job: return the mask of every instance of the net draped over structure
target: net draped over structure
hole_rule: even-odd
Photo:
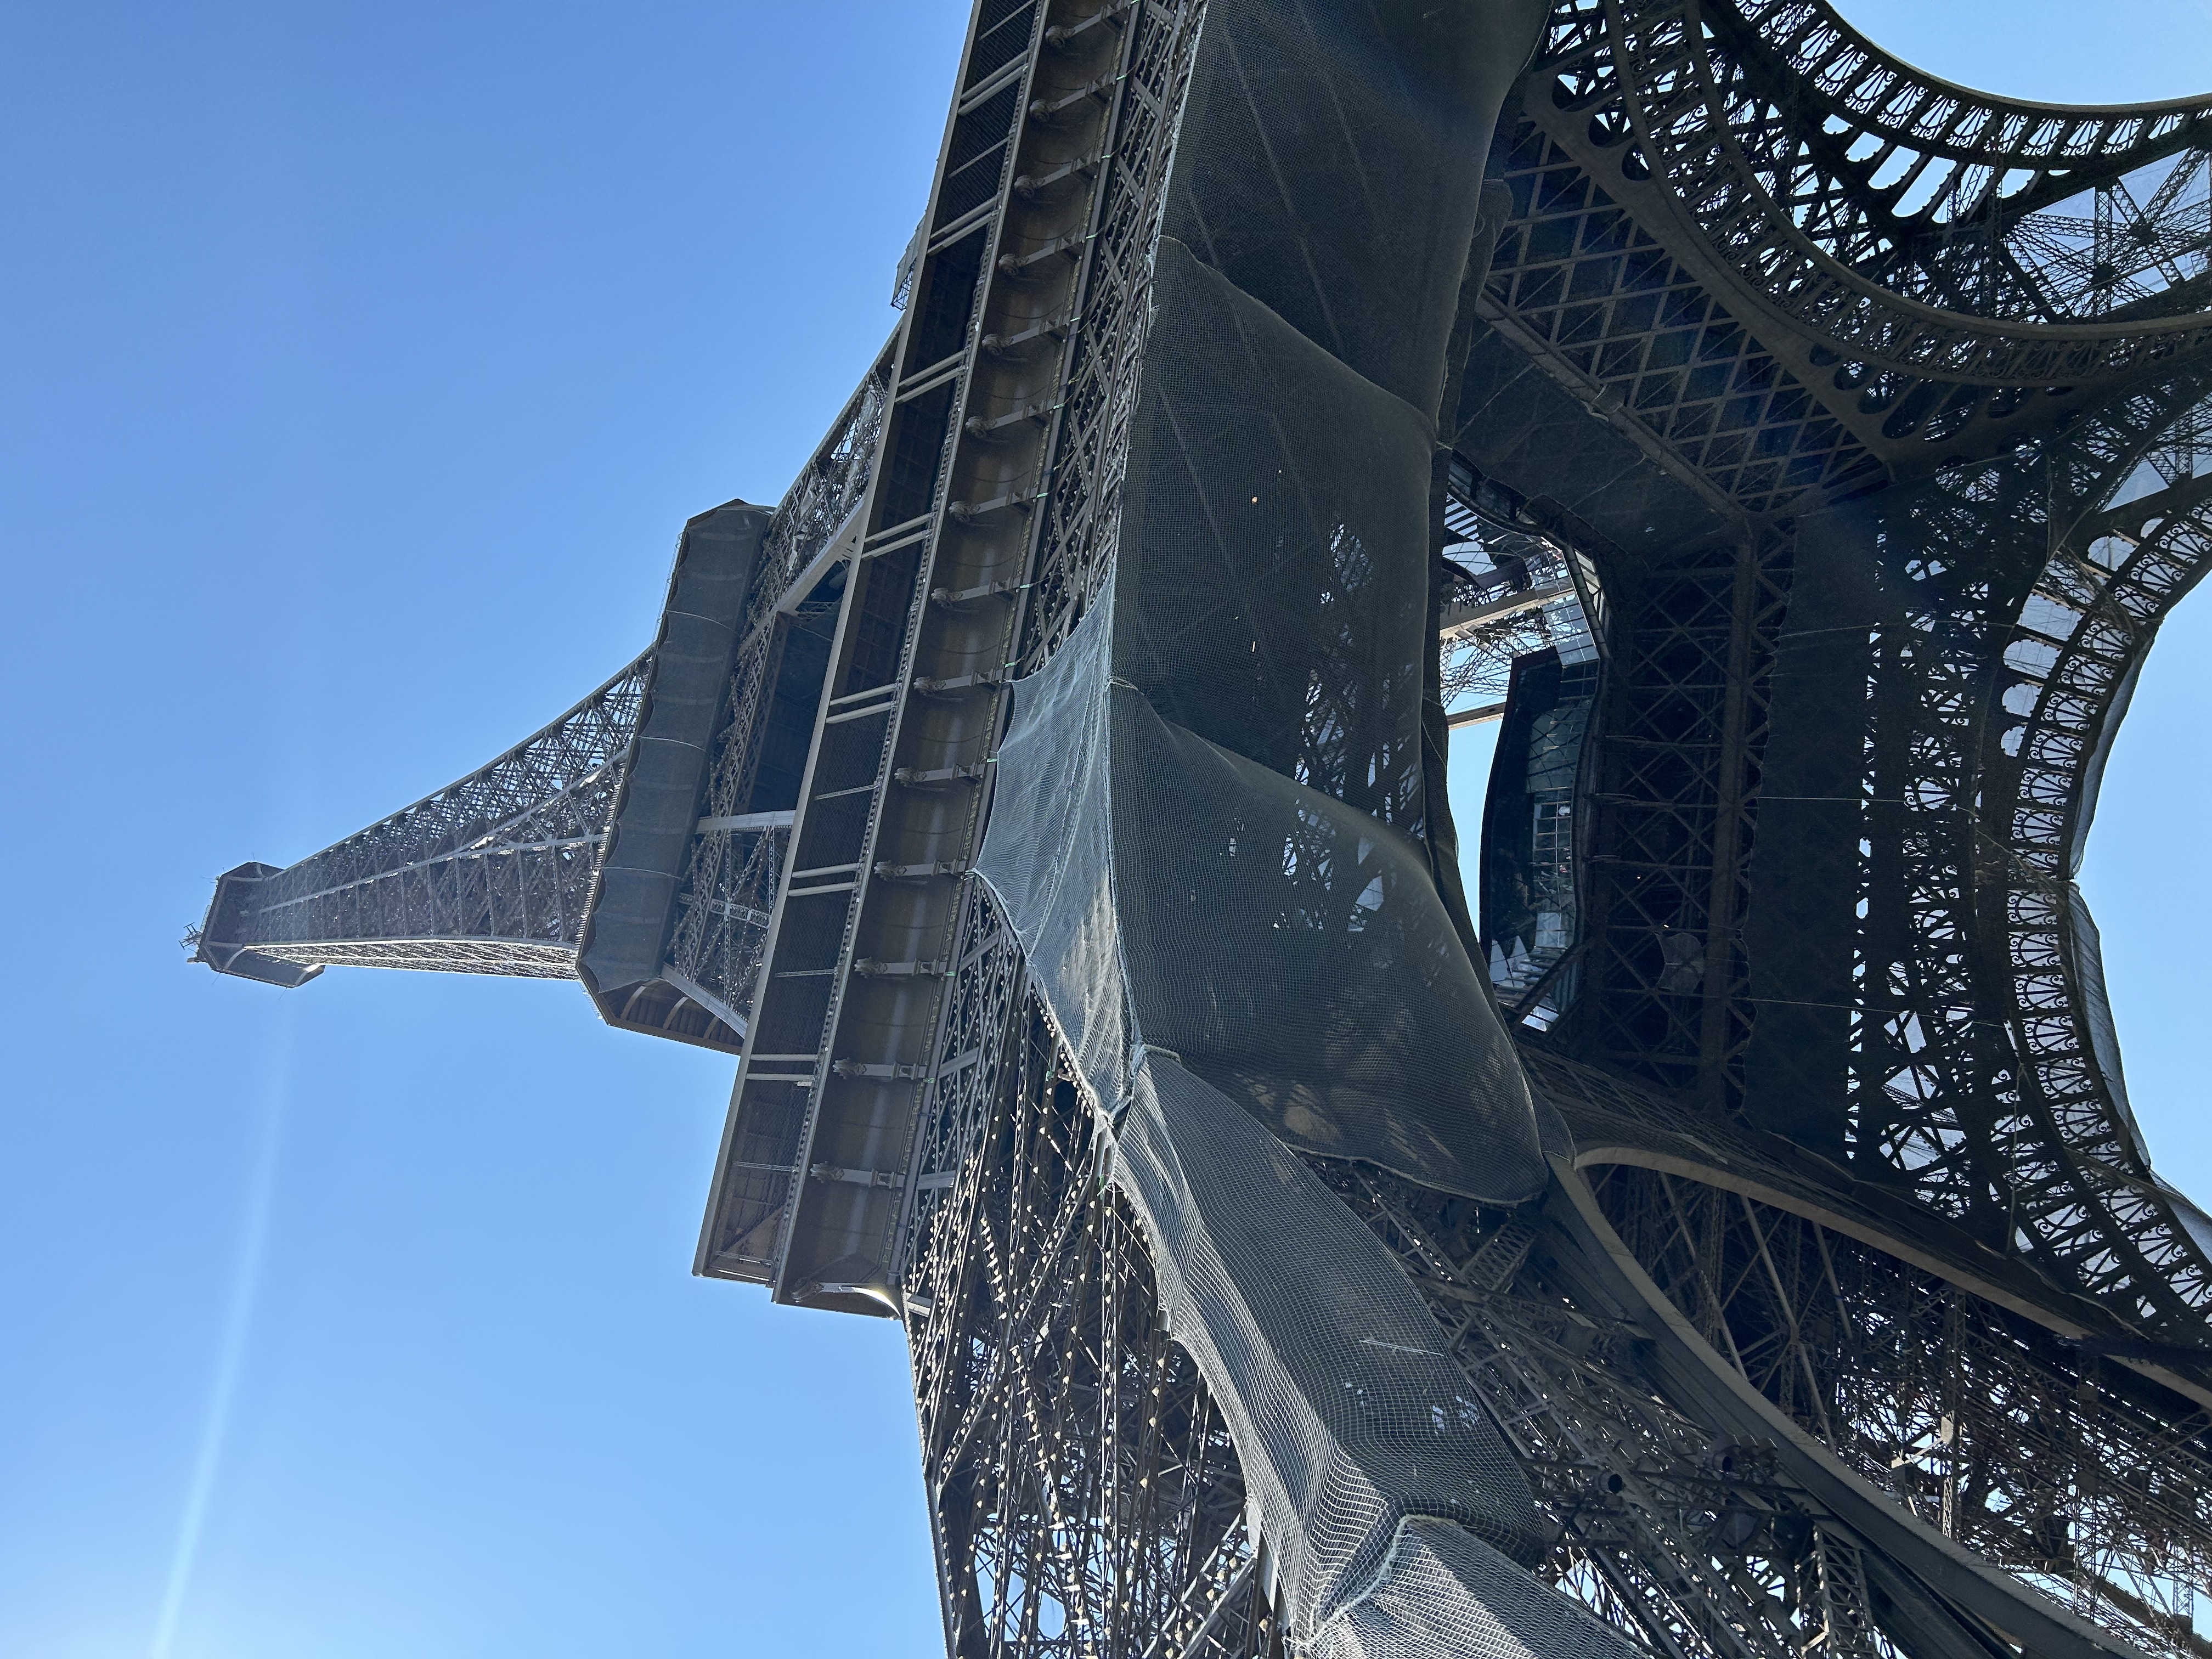
[[[718,507],[686,526],[656,641],[601,691],[474,775],[307,860],[226,874],[192,948],[220,972],[295,986],[332,963],[579,977],[608,1021],[741,1057],[696,1266],[795,1303],[902,1321],[951,1656],[1860,1655],[1939,1659],[2212,1654],[2212,1221],[2156,1175],[2128,1101],[2094,925],[2075,885],[2110,745],[2158,626],[2212,552],[2212,100],[2081,111],[2008,101],[1929,78],[1863,40],[1816,0],[977,0],[930,201],[894,284],[901,324],[782,503]],[[1443,769],[1452,728],[1498,723],[1470,905]]]

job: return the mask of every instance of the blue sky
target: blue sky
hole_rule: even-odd
[[[959,0],[809,4],[118,5],[15,0],[0,13],[0,545],[10,573],[3,658],[27,704],[5,732],[15,807],[0,822],[14,882],[0,1145],[0,1659],[927,1653],[939,1642],[901,1343],[889,1324],[769,1308],[760,1292],[690,1279],[691,1248],[730,1079],[726,1059],[602,1028],[573,986],[338,971],[289,994],[186,969],[175,943],[222,870],[250,857],[286,863],[470,769],[563,708],[645,642],[680,521],[731,495],[774,500],[891,325],[887,289],[927,185],[966,6]],[[2212,801],[2202,763],[2212,623],[2193,602],[2154,658],[2112,767],[2088,870],[2138,1104],[2165,1170],[2212,1196],[2190,1024],[2205,994],[2212,897],[2195,856]],[[2158,96],[2212,86],[2212,21],[2197,3],[1854,3],[1847,15],[1941,73],[2049,98]]]

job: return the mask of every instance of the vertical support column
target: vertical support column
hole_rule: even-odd
[[[1759,572],[1759,538],[1748,532],[1738,546],[1732,591],[1720,738],[1714,772],[1712,870],[1706,920],[1705,997],[1698,1040],[1699,1092],[1712,1106],[1723,1107],[1728,1096],[1731,1021],[1740,988],[1737,959],[1743,859],[1747,852],[1745,825],[1753,759],[1747,750],[1747,735]]]

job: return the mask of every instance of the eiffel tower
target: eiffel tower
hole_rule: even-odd
[[[781,503],[721,505],[684,526],[658,636],[604,686],[483,769],[309,858],[224,875],[193,948],[217,972],[295,988],[331,964],[576,978],[609,1024],[730,1053],[738,1073],[696,1267],[794,1304],[903,1322],[951,1656],[1615,1656],[1957,1659],[2212,1656],[2212,1221],[2156,1175],[2130,1111],[2091,920],[2074,884],[2107,751],[2159,623],[2212,558],[2212,100],[2068,109],[1966,91],[1891,58],[1814,0],[976,0],[929,204],[896,278],[900,324]],[[1443,775],[1450,730],[1498,723],[1471,907]]]

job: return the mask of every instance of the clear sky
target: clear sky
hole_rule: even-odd
[[[0,517],[5,664],[27,704],[7,726],[10,902],[0,1133],[0,1659],[246,1659],[930,1653],[939,1643],[902,1344],[890,1324],[791,1310],[688,1272],[732,1066],[724,1058],[603,1028],[571,985],[336,970],[294,994],[187,969],[176,944],[222,870],[251,857],[287,863],[472,768],[562,709],[647,641],[678,526],[719,500],[775,498],[891,325],[890,274],[927,191],[965,0],[319,6],[15,0],[0,15]],[[2138,1103],[2165,1170],[2212,1197],[2191,1023],[2207,991],[2212,889],[2201,873],[2212,622],[2195,601],[2168,630],[2115,757],[2088,871]],[[2212,19],[2196,0],[1845,2],[1855,22],[1939,73],[2048,98],[2142,98],[2212,87]]]

